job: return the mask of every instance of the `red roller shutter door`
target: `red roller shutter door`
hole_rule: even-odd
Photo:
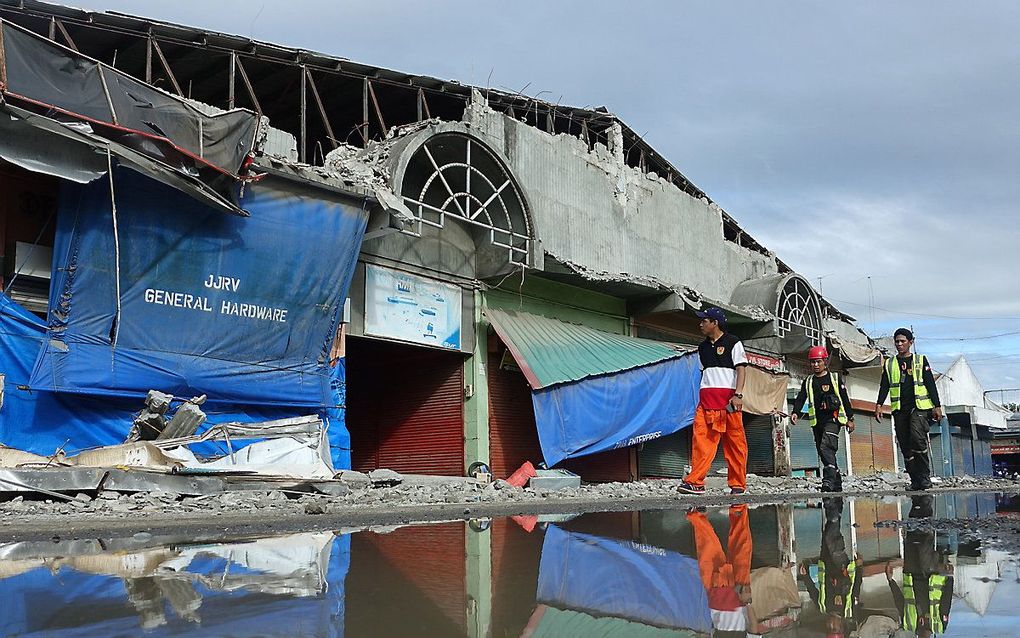
[[[555,467],[566,469],[579,475],[587,482],[626,482],[636,479],[635,473],[632,469],[632,461],[633,447],[626,447],[563,461]]]
[[[459,476],[464,474],[463,407],[463,359],[459,354],[374,340],[353,338],[348,341],[347,370],[348,421],[352,442],[352,463],[355,470],[364,471],[379,468],[389,468],[402,473]]]
[[[501,369],[502,354],[501,350],[494,353],[490,351],[488,365],[490,465],[495,477],[505,479],[527,460],[537,465],[543,459],[538,438],[530,389],[523,375],[519,371]]]

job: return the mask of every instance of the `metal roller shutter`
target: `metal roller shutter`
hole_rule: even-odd
[[[873,441],[874,433],[873,425],[875,425],[873,419],[857,416],[855,430],[850,436],[850,452],[855,475],[876,474],[874,454],[874,445]]]
[[[871,428],[872,451],[874,467],[876,472],[895,471],[896,447],[891,418],[886,417],[880,422],[875,422],[872,414],[861,412],[857,416],[858,426],[863,422],[868,422]]]
[[[645,443],[638,454],[640,477],[652,477],[682,478],[685,473],[685,466],[690,464],[692,429],[688,427],[677,433]],[[772,440],[772,417],[768,415],[758,415],[744,414],[744,426],[748,449],[748,471],[760,475],[773,475],[775,464]],[[723,447],[721,442],[711,465],[710,473],[726,469]]]
[[[641,477],[681,478],[685,475],[685,467],[690,461],[690,444],[691,428],[687,427],[673,434],[646,442],[642,445],[638,453],[639,472]]]
[[[530,388],[520,371],[501,369],[502,351],[501,352],[490,353],[488,364],[490,465],[495,477],[505,479],[526,461],[536,464],[543,460],[538,439]]]
[[[930,448],[932,467],[932,472],[933,476],[947,476],[947,465],[944,458],[942,440],[942,435],[932,435],[930,438]]]
[[[961,451],[962,462],[962,466],[964,470],[964,474],[974,476],[975,472],[973,450],[973,441],[969,438],[965,438],[959,437],[957,442]]]
[[[631,459],[633,452],[633,447],[627,447],[563,461],[555,467],[568,470],[580,476],[585,482],[625,482],[634,480]]]
[[[753,415],[747,413],[743,414],[745,432],[748,448],[748,461],[747,466],[748,472],[763,476],[772,476],[775,472],[775,459],[773,441],[773,417],[769,415]]]
[[[791,470],[797,470],[812,469],[817,470],[819,466],[818,456],[814,440],[813,430],[802,421],[790,427],[790,440]]]
[[[993,476],[993,467],[991,455],[990,442],[983,440],[974,441],[976,471],[979,476],[988,477]]]
[[[845,429],[841,429],[839,437],[839,447],[837,455],[837,463],[841,473],[845,476],[848,475],[848,464],[849,452],[847,444],[846,431]]]
[[[364,339],[352,339],[348,341],[347,370],[348,421],[352,442],[352,466],[361,472],[383,467],[407,473],[459,476],[464,474],[463,406],[463,358],[455,353]]]

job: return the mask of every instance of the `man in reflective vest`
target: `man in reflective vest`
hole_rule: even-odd
[[[826,636],[845,636],[856,627],[856,618],[860,613],[861,574],[857,571],[861,561],[859,555],[852,560],[847,551],[845,538],[842,533],[841,520],[844,503],[841,497],[824,497],[823,502],[824,521],[818,563],[817,585],[811,577],[808,562],[802,563],[799,569],[799,578],[811,598],[825,618]]]
[[[882,421],[882,406],[888,393],[890,400],[897,441],[905,461],[906,469],[911,479],[911,490],[925,490],[931,486],[931,467],[928,445],[929,421],[940,421],[943,414],[934,377],[926,356],[910,352],[915,338],[911,331],[905,328],[898,328],[894,334],[894,341],[898,356],[886,360],[875,410],[875,420]]]
[[[947,630],[953,595],[954,578],[948,557],[937,550],[935,531],[931,528],[915,528],[905,532],[903,548],[903,586],[901,590],[894,579],[892,566],[887,564],[886,571],[887,580],[900,616],[900,624],[904,634],[925,638],[942,635]],[[920,518],[931,517],[933,512],[932,496],[912,496],[912,508],[908,518]]]
[[[817,450],[822,467],[822,492],[842,492],[842,479],[837,462],[838,447],[843,427],[847,427],[850,433],[854,430],[853,414],[850,410],[850,401],[845,384],[836,373],[828,369],[828,352],[824,346],[816,346],[809,349],[808,357],[812,375],[803,381],[800,391],[794,402],[790,421],[796,426],[799,416],[806,405],[807,413],[804,420],[813,430]]]

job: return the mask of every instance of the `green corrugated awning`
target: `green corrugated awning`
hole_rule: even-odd
[[[526,312],[493,309],[489,308],[483,312],[498,335],[506,345],[533,389],[631,369],[682,356],[688,352],[663,342],[615,334]]]

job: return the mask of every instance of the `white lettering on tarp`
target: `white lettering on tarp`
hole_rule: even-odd
[[[275,308],[253,304],[240,303],[231,301],[221,301],[220,314],[285,323],[287,318],[288,311],[285,309]]]
[[[627,447],[652,440],[659,438],[663,435],[661,431],[654,432],[640,435],[619,442],[614,445],[613,449],[619,449],[617,448]]]
[[[152,304],[183,308],[208,312],[213,312],[207,297],[179,292],[149,288],[144,291],[144,302]]]
[[[212,313],[215,309],[207,296],[153,288],[146,288],[144,294],[144,301],[150,304],[189,309]],[[219,314],[224,315],[282,323],[287,323],[288,309],[224,300],[219,300]],[[211,274],[202,282],[205,288],[227,292],[237,292],[240,285],[240,278]]]
[[[240,282],[239,278],[230,277],[219,275],[210,274],[204,282],[204,286],[211,289],[237,292],[239,288]]]

